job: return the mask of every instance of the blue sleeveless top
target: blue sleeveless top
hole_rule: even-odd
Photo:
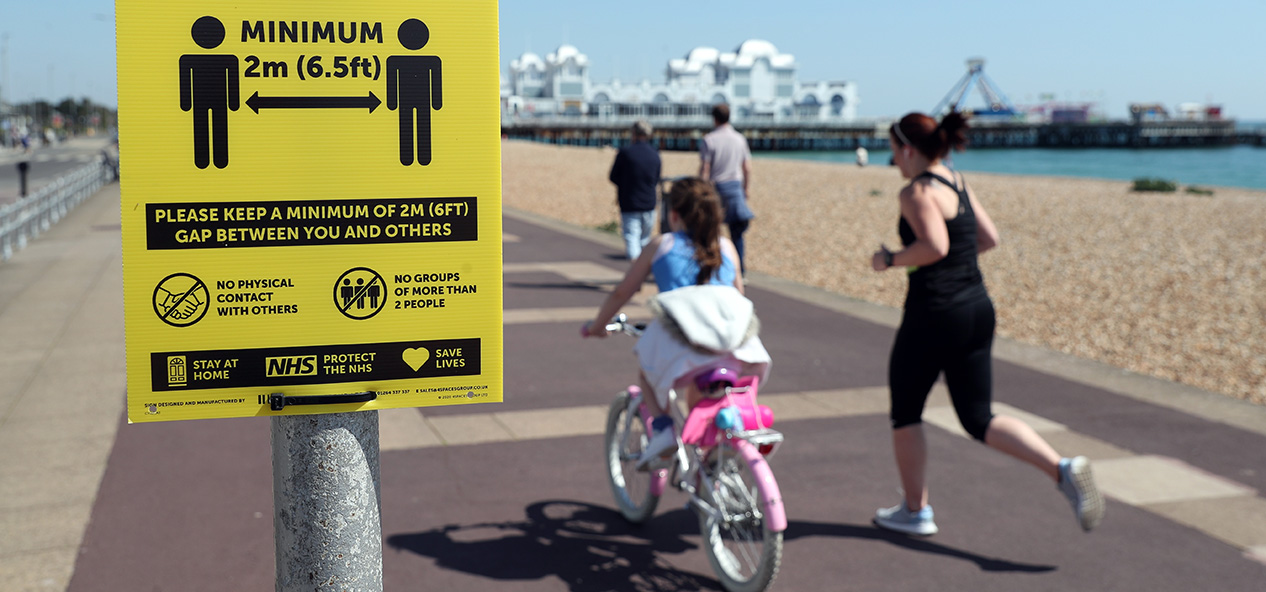
[[[675,232],[664,237],[652,263],[652,269],[659,291],[665,292],[682,287],[695,285],[700,269],[695,257],[693,243],[685,232]],[[708,283],[718,285],[733,285],[736,277],[736,265],[722,250],[722,262]]]

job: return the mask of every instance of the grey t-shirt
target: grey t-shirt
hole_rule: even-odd
[[[743,180],[742,162],[751,158],[748,144],[743,136],[727,123],[717,128],[705,135],[700,145],[700,159],[710,163],[710,181],[717,183]]]

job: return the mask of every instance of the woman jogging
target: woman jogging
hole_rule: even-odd
[[[659,235],[652,239],[618,285],[601,306],[594,320],[585,327],[586,334],[601,338],[609,334],[604,327],[638,291],[652,272],[660,294],[689,286],[717,285],[733,287],[734,291],[721,290],[721,299],[742,299],[743,287],[738,254],[732,242],[721,234],[722,208],[718,197],[710,183],[694,177],[675,181],[670,190],[671,208],[668,221],[673,232]],[[648,326],[634,349],[640,364],[640,381],[646,403],[656,417],[652,424],[652,436],[638,463],[642,465],[675,449],[673,421],[667,410],[669,389],[689,378],[693,369],[702,368],[721,357],[732,356],[744,364],[743,374],[766,374],[770,358],[758,336],[752,335],[735,350],[724,353],[705,353],[685,343],[657,320]],[[688,407],[692,409],[702,396],[691,384],[686,390]],[[726,300],[716,303],[724,307]]]
[[[991,414],[991,351],[996,315],[977,264],[977,255],[997,246],[999,238],[995,225],[965,181],[942,162],[951,149],[961,150],[965,143],[966,117],[953,111],[939,123],[922,113],[910,113],[889,129],[894,163],[909,182],[900,192],[899,232],[904,248],[895,252],[883,247],[872,255],[872,269],[881,272],[897,266],[908,270],[909,283],[903,318],[891,352],[889,374],[894,451],[905,498],[896,506],[878,510],[873,522],[884,529],[925,536],[937,533],[926,485],[927,445],[920,418],[929,392],[942,371],[960,422],[971,437],[1044,471],[1068,498],[1083,529],[1089,531],[1101,521],[1106,506],[1095,485],[1089,462],[1085,457],[1063,458],[1027,424],[1015,418]]]

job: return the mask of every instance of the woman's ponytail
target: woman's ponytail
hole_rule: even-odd
[[[963,114],[955,110],[947,114],[938,125],[938,133],[941,137],[942,158],[951,150],[962,151],[967,142],[966,132],[968,128],[967,119]]]
[[[918,113],[907,114],[892,127],[891,136],[901,145],[909,145],[930,160],[944,158],[952,150],[961,151],[967,143],[966,131],[968,127],[966,116],[958,111],[951,111],[939,122],[924,114]]]
[[[706,285],[720,267],[722,262],[719,240],[722,217],[722,208],[718,197],[711,184],[697,177],[691,177],[674,182],[670,190],[670,198],[673,209],[681,219],[695,250],[694,257],[699,266],[699,272],[696,278],[696,285]]]

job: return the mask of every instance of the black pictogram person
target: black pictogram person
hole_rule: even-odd
[[[387,107],[391,110],[399,109],[400,163],[406,166],[414,163],[416,132],[416,160],[419,165],[427,165],[432,161],[430,123],[432,109],[439,110],[442,106],[441,61],[438,56],[390,56],[386,61],[387,79]],[[429,28],[419,19],[408,19],[401,24],[398,30],[398,39],[405,48],[416,51],[424,47],[429,40]]]
[[[206,168],[210,162],[209,146],[214,146],[214,163],[217,168],[225,168],[228,163],[228,110],[236,111],[239,107],[238,61],[235,55],[184,54],[180,59],[180,92],[181,110],[193,112],[194,163],[200,169]],[[192,39],[203,49],[212,49],[219,46],[225,37],[225,28],[219,20],[211,16],[205,16],[196,20],[191,29]],[[208,111],[210,116],[210,121],[208,126]]]
[[[342,302],[342,308],[345,310],[350,308],[351,304],[355,299],[355,289],[351,284],[351,279],[344,279],[340,291],[340,298]]]

